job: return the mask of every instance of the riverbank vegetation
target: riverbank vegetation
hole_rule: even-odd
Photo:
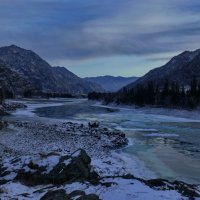
[[[167,79],[162,87],[157,85],[152,81],[148,82],[148,84],[144,86],[142,85],[138,85],[134,88],[130,89],[125,88],[120,91],[116,93],[96,93],[94,92],[89,94],[88,97],[89,100],[98,100],[102,101],[107,104],[112,103],[129,105],[144,106],[148,105],[153,106],[173,107],[188,108],[195,108],[199,106],[200,102],[200,85],[195,77],[194,77],[191,82],[189,86],[185,87],[186,86],[182,86],[177,82],[169,82]]]

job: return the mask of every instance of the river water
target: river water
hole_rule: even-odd
[[[160,114],[158,109],[152,110],[152,108],[150,113],[148,109],[112,108],[105,107],[93,102],[89,102],[86,100],[76,100],[70,99],[66,100],[34,101],[26,101],[29,109],[17,111],[13,117],[19,119],[24,117],[27,119],[36,118],[56,120],[70,120],[84,123],[95,120],[99,121],[103,125],[109,128],[121,130],[125,132],[130,141],[130,144],[118,153],[126,155],[131,159],[135,159],[147,169],[155,174],[156,177],[172,180],[181,180],[190,183],[200,184],[200,113],[199,115],[199,119],[192,119],[192,112],[186,112],[185,116],[179,117],[175,116],[178,111],[166,110],[164,108]],[[198,112],[196,114],[194,118],[198,116]],[[133,174],[134,172],[134,165],[133,167]]]

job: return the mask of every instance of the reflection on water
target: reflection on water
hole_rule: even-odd
[[[200,122],[193,122],[190,120],[151,114],[146,114],[139,109],[135,110],[122,110],[124,109],[117,110],[103,107],[93,106],[92,103],[85,101],[86,102],[74,103],[67,103],[61,106],[37,108],[35,112],[38,116],[59,119],[63,119],[83,121],[97,120],[107,127],[117,129],[123,130],[129,138],[131,138],[135,143],[122,150],[131,156],[137,156],[145,165],[149,169],[155,172],[158,177],[171,179],[172,180],[177,179],[189,182],[190,183],[200,183]]]
[[[68,118],[74,119],[78,115],[84,114],[91,115],[95,113],[96,114],[111,113],[119,111],[116,109],[107,108],[103,107],[97,107],[93,106],[88,102],[83,102],[85,103],[80,103],[76,104],[66,105],[50,107],[37,108],[35,111],[35,113],[41,117],[46,117],[63,119]]]

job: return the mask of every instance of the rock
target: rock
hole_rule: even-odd
[[[4,192],[4,190],[0,188],[0,194],[3,194]]]
[[[29,122],[21,121],[23,122],[16,121],[11,123],[18,128],[23,129],[22,131],[27,130],[25,131],[30,132],[33,134],[38,135],[38,131],[43,133],[42,135],[48,134],[48,136],[45,136],[45,140],[52,142],[52,137],[49,137],[49,135],[55,135],[56,138],[60,139],[66,137],[66,139],[68,139],[68,144],[70,139],[74,145],[73,147],[74,149],[75,143],[79,143],[81,148],[88,148],[86,147],[93,148],[93,144],[97,144],[97,146],[106,148],[102,150],[109,149],[115,149],[123,147],[128,144],[128,141],[124,133],[120,131],[115,130],[109,131],[108,129],[102,128],[90,128],[87,126],[83,125],[83,126],[77,123],[71,123],[65,122],[57,125],[39,122]],[[61,150],[62,151],[66,148],[64,147],[59,149]],[[77,142],[79,136],[80,140],[78,141]],[[88,139],[85,138],[88,137]]]
[[[172,184],[176,185],[175,186],[174,188],[180,193],[187,197],[189,197],[191,199],[195,197],[200,197],[200,193],[196,191],[198,190],[197,189],[194,185],[183,183],[185,182],[178,181],[174,181]]]
[[[0,185],[3,185],[7,183],[8,182],[10,181],[3,179],[1,180],[0,181]]]
[[[90,194],[88,195],[84,195],[78,198],[77,200],[100,200],[98,196],[95,194]]]
[[[121,176],[125,179],[134,179],[135,177],[131,174],[128,174]]]
[[[2,129],[7,127],[8,126],[8,122],[6,121],[0,121],[0,130],[2,130]]]
[[[197,189],[195,185],[187,184],[183,182],[179,181],[170,182],[170,181],[162,179],[153,179],[149,180],[142,180],[145,184],[154,189],[161,190],[175,190],[179,192],[181,194],[185,196],[191,198],[189,199],[194,199],[196,197],[200,197],[200,195],[197,191]]]
[[[53,191],[49,191],[39,200],[68,200],[72,199],[83,200],[100,200],[98,196],[94,194],[92,194],[86,195],[84,191],[77,190],[72,192],[68,195],[67,195],[65,190],[64,189],[60,189],[58,190]]]
[[[83,180],[88,180],[92,178],[91,165],[90,167],[91,160],[89,156],[87,155],[85,151],[81,149],[72,154],[69,158],[65,159],[64,157],[61,158],[59,164],[55,166],[53,170],[50,172],[49,176],[52,177],[55,183],[60,183],[68,181]]]
[[[89,122],[88,125],[90,128],[98,128],[99,126],[99,122],[95,121],[96,122]]]
[[[90,162],[91,164],[91,160],[90,158],[84,150],[80,149],[69,156],[64,156],[60,157],[55,155],[52,155],[46,158],[47,157],[43,158],[40,162],[44,163],[43,164],[42,166],[40,163],[36,163],[32,160],[21,169],[19,170],[15,179],[23,183],[23,184],[31,186],[43,184],[61,184],[66,182],[85,181],[85,180],[93,182],[97,182],[99,177],[97,173],[91,169]],[[56,158],[58,161],[58,163],[56,163],[52,166],[48,166],[48,163],[49,162],[55,162]],[[47,164],[44,164],[46,162]]]
[[[89,165],[91,162],[91,158],[89,157],[85,151],[86,150],[81,149],[79,150],[78,150],[71,155],[71,157],[75,159],[79,158],[80,159],[87,165]]]
[[[15,111],[15,110],[20,108],[24,108],[28,107],[24,104],[20,103],[2,103],[4,104],[0,105],[0,116],[9,115],[10,110],[11,111]]]
[[[84,196],[85,194],[85,192],[80,190],[76,190],[72,192],[68,195],[72,198],[79,196]]]
[[[0,116],[10,115],[8,114],[10,113],[7,113],[5,109],[1,106],[0,107]]]
[[[127,145],[128,144],[128,140],[126,138],[122,138],[118,137],[120,138],[116,138],[112,141],[114,149],[115,148],[119,148]]]
[[[188,184],[181,181],[176,181],[172,182],[164,179],[151,179],[147,180],[133,176],[132,174],[125,174],[127,175],[117,176],[110,176],[114,179],[113,180],[116,178],[121,178],[125,179],[136,180],[141,182],[153,189],[156,190],[164,191],[165,190],[172,190],[176,191],[180,194],[192,200],[200,197],[200,193],[198,187],[200,186],[196,185]],[[117,184],[116,183],[104,182],[100,184],[106,186],[105,183],[108,184],[108,187],[113,184]]]
[[[50,191],[45,194],[40,200],[70,200],[69,196],[67,195],[64,189],[59,189],[61,190]]]
[[[146,182],[148,186],[153,187],[162,187],[166,185],[166,183],[164,179],[150,179],[152,180],[147,180]]]
[[[27,108],[27,106],[25,104],[16,102],[11,102],[13,103],[4,103],[3,106],[6,111],[15,111],[17,109],[23,108]]]

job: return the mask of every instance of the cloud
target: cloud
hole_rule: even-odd
[[[0,0],[0,24],[1,28],[0,35],[0,44],[7,45],[13,43],[26,48],[34,50],[49,60],[69,59],[74,60],[90,59],[102,57],[129,55],[139,55],[148,57],[152,55],[153,60],[157,54],[163,53],[163,55],[173,52],[179,52],[188,49],[194,49],[198,48],[198,42],[200,38],[200,27],[199,23],[200,15],[200,2],[196,0],[147,0],[125,0],[121,1],[117,0],[60,0],[56,1],[50,0]]]
[[[109,53],[130,54],[153,54],[162,52],[179,51],[186,48],[195,48],[197,45],[196,41],[191,39],[194,35],[195,39],[199,39],[198,34],[200,33],[199,24],[200,14],[191,10],[186,12],[188,4],[197,3],[194,1],[184,1],[174,0],[165,1],[161,0],[149,0],[147,5],[145,0],[135,1],[130,1],[129,5],[125,9],[125,10],[112,18],[104,20],[96,20],[92,22],[89,22],[85,29],[86,35],[90,35],[90,38],[95,38],[96,43],[101,44],[104,48],[101,52]],[[183,12],[181,9],[182,6]]]

